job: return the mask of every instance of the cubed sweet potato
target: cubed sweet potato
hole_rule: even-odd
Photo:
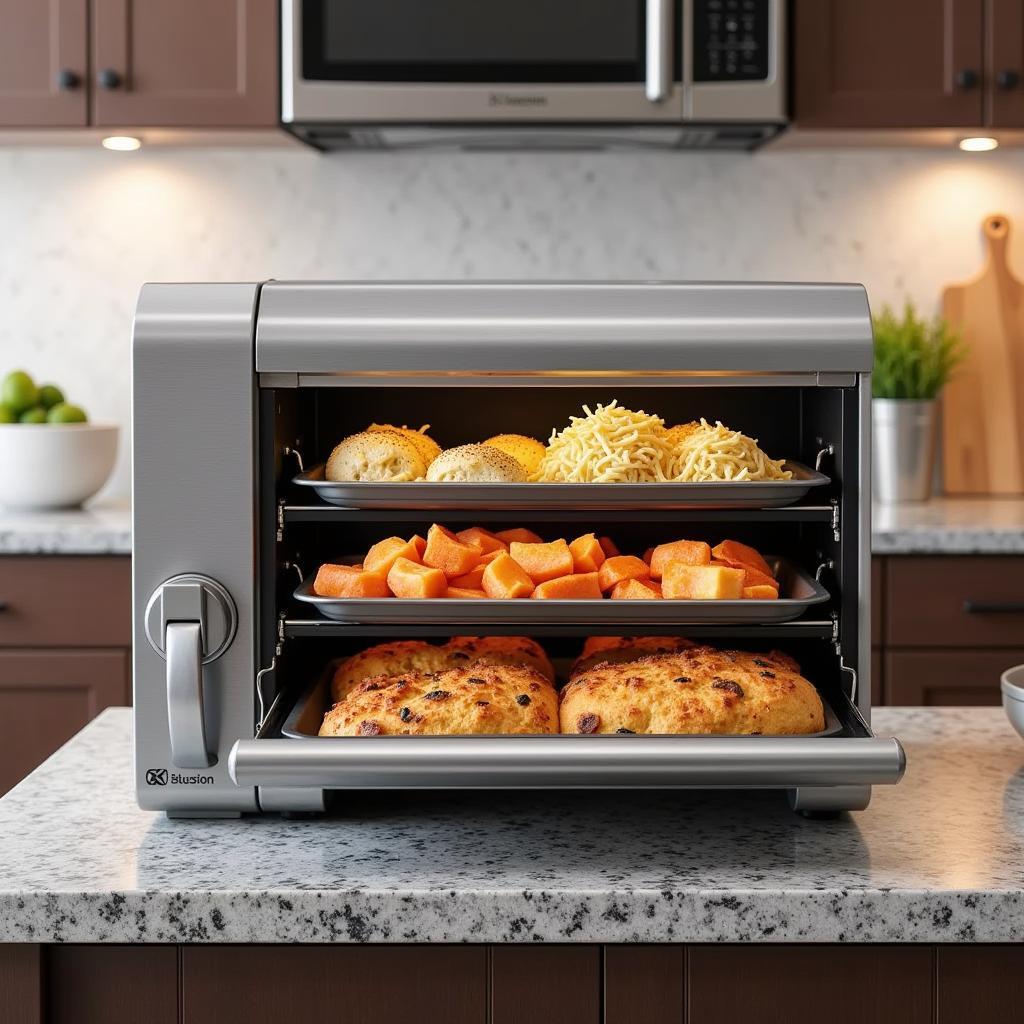
[[[496,532],[495,536],[507,544],[514,542],[529,543],[542,543],[542,538],[532,531],[524,528],[515,528]]]
[[[447,589],[447,582],[444,574],[439,568],[427,566],[404,558],[400,558],[395,561],[387,577],[387,585],[396,598],[415,598],[419,599],[444,597]]]
[[[482,589],[482,579],[486,564],[478,564],[469,572],[461,576],[452,578],[449,582],[451,587],[467,589]]]
[[[573,558],[573,571],[577,574],[597,571],[604,562],[606,557],[595,534],[589,533],[576,538],[568,545]]]
[[[501,548],[482,554],[477,565],[484,566],[502,554],[507,553],[507,548],[501,546]]]
[[[632,578],[618,582],[611,590],[610,597],[614,600],[655,600],[661,598],[660,589],[656,591],[647,581]]]
[[[534,584],[523,568],[507,553],[503,552],[486,565],[482,579],[482,586],[488,597],[495,599],[514,599],[530,597],[534,589]]]
[[[779,592],[775,587],[767,585],[755,585],[742,588],[742,597],[749,599],[766,599],[773,600],[778,599]]]
[[[607,559],[608,558],[615,557],[621,554],[620,550],[614,542],[608,536],[601,536],[597,539]]]
[[[478,526],[474,526],[457,532],[456,537],[462,542],[478,548],[481,554],[485,554],[498,550],[507,550],[507,544],[491,532]]]
[[[509,547],[509,553],[512,559],[520,565],[534,583],[538,584],[555,578],[572,574],[574,565],[573,556],[565,540],[561,539],[547,543],[528,543],[513,541]]]
[[[427,540],[419,534],[415,534],[410,538],[410,542],[414,547],[418,555],[418,560],[422,561],[422,557],[426,548]]]
[[[702,541],[678,540],[673,542],[662,544],[655,547],[650,558],[650,574],[652,578],[659,579],[663,576],[665,567],[671,562],[677,562],[689,565],[709,565],[711,557],[711,549],[709,545]]]
[[[662,581],[663,595],[666,599],[679,600],[708,600],[719,599],[736,600],[742,598],[743,584],[743,571],[723,566],[695,566],[680,562],[669,562],[665,569]]]
[[[590,573],[571,574],[548,580],[538,585],[531,596],[536,599],[569,600],[594,600],[601,599],[602,595],[598,582],[598,575],[595,571]]]
[[[426,546],[422,559],[424,564],[441,570],[445,576],[450,578],[465,575],[479,562],[480,550],[473,545],[464,543],[449,530],[440,524],[434,524],[429,528]]]
[[[643,555],[643,560],[649,565],[655,549],[654,547],[648,547],[645,551]]]
[[[422,553],[417,547],[412,539],[406,540],[400,537],[392,536],[371,546],[364,559],[364,567],[369,571],[375,572],[385,578],[398,557],[403,557],[415,562],[420,562]]]
[[[710,564],[740,569],[744,572],[744,587],[763,585],[771,586],[778,590],[780,585],[775,578],[758,570],[734,561],[727,561],[713,558]]]
[[[320,566],[313,587],[315,593],[320,596],[338,598],[382,598],[390,596],[385,578],[381,574],[369,571],[360,566],[353,566],[327,563]]]
[[[444,595],[447,599],[487,599],[486,592],[478,588],[466,588],[449,586]]]
[[[771,569],[759,552],[749,546],[733,540],[724,540],[712,549],[713,557],[732,563],[739,563],[743,565],[760,571],[771,577]]]
[[[617,584],[624,580],[649,577],[651,571],[649,566],[640,558],[630,555],[618,555],[607,558],[599,570],[599,586],[602,591],[609,591]]]

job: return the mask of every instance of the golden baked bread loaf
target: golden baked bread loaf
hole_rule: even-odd
[[[331,687],[333,702],[343,700],[361,681],[378,676],[396,676],[410,672],[437,672],[485,661],[492,664],[529,665],[553,682],[554,671],[541,645],[526,637],[456,637],[441,646],[418,640],[388,642],[373,646],[343,661],[334,672]]]
[[[429,466],[431,462],[441,454],[441,448],[426,432],[430,425],[423,425],[418,431],[406,426],[397,426],[390,424],[381,424],[373,423],[367,428],[367,432],[395,432],[404,436],[414,444],[418,451],[424,466]]]
[[[408,482],[422,477],[427,469],[416,445],[400,432],[388,430],[377,430],[357,433],[347,437],[333,449],[325,467],[325,479],[332,481],[397,482]]]
[[[695,646],[693,642],[682,637],[664,636],[617,636],[615,637],[596,637],[588,638],[580,655],[573,664],[570,671],[570,679],[602,663],[619,664],[634,661],[646,656],[657,654],[675,653]]]
[[[497,448],[483,444],[469,444],[446,450],[431,463],[426,474],[426,480],[433,482],[475,482],[524,483],[527,479],[526,472],[520,463]]]
[[[522,465],[528,476],[535,474],[546,451],[546,446],[537,439],[519,434],[501,434],[487,439],[482,443],[496,448],[513,458]]]
[[[319,735],[327,736],[507,734],[549,734],[558,732],[557,694],[549,681],[532,667],[479,663],[435,673],[412,672],[392,677],[378,676],[360,683],[325,715]]]
[[[564,733],[710,734],[797,735],[824,730],[824,710],[815,686],[791,668],[788,658],[696,646],[677,653],[646,656],[635,661],[617,665],[601,664],[573,678],[561,693],[560,730]]]

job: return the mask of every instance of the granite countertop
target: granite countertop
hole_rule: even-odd
[[[0,555],[127,555],[131,553],[131,508],[129,499],[99,501],[80,509],[53,511],[16,511],[0,508]]]
[[[872,550],[875,555],[926,554],[987,554],[1024,553],[1024,500],[1009,498],[946,498],[936,497],[927,502],[896,505],[877,505],[873,508],[872,525]]]
[[[809,821],[791,813],[779,792],[360,794],[346,797],[336,817],[302,821],[256,816],[235,820],[173,820],[136,808],[130,780],[131,716],[125,708],[107,711],[0,802],[0,942],[74,942],[1018,942],[1024,940],[1024,743],[1013,733],[1001,709],[893,709],[876,711],[875,730],[900,736],[908,750],[908,772],[900,786],[877,788],[869,809],[834,821]]]

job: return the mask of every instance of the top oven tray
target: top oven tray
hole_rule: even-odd
[[[618,484],[548,483],[510,484],[404,482],[400,483],[332,482],[324,480],[324,467],[320,465],[298,475],[292,480],[297,486],[313,488],[320,498],[331,505],[354,509],[411,509],[434,510],[457,509],[510,510],[638,509],[735,508],[779,508],[798,502],[812,488],[828,484],[829,477],[800,463],[787,461],[784,466],[793,472],[793,478],[785,481],[756,481]]]
[[[768,561],[780,583],[780,599],[704,600],[590,600],[404,599],[395,597],[363,599],[323,597],[313,593],[314,576],[306,578],[293,593],[296,600],[314,605],[324,617],[340,622],[360,625],[377,624],[486,624],[495,622],[522,625],[571,624],[592,625],[607,624],[627,626],[719,623],[771,624],[795,620],[811,606],[829,601],[829,594],[822,584],[789,559],[769,557]]]

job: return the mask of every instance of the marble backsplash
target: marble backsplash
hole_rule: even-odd
[[[129,425],[130,328],[138,287],[149,280],[254,280],[267,278],[460,279],[544,278],[863,281],[876,305],[909,296],[931,312],[944,282],[970,276],[982,265],[980,218],[992,211],[1024,218],[1024,153],[965,154],[912,151],[763,152],[752,156],[727,154],[357,154],[325,156],[306,150],[144,150],[132,155],[94,149],[0,149],[0,371],[16,365],[60,383],[98,419]],[[129,485],[128,429],[108,493],[125,494]],[[1011,260],[1024,267],[1020,240],[1011,240]]]

